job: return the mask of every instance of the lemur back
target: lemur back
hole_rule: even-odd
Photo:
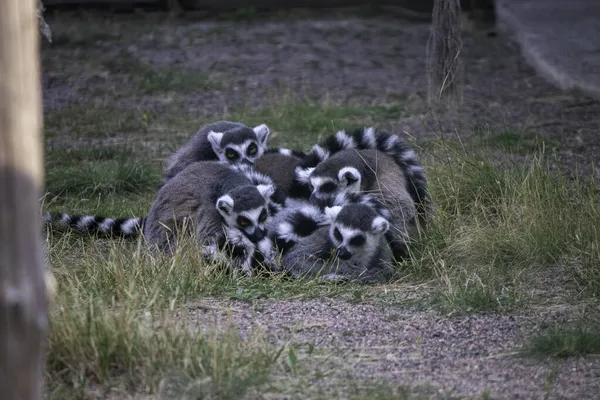
[[[194,162],[203,161],[220,161],[232,164],[253,163],[262,155],[267,146],[267,141],[270,131],[268,127],[264,124],[251,128],[241,123],[226,121],[219,121],[204,126],[167,160],[164,173],[164,180],[167,181]]]
[[[214,252],[214,247],[226,239],[229,245],[243,248],[247,257],[243,262],[242,268],[248,272],[251,267],[251,259],[257,249],[268,253],[270,249],[270,242],[266,236],[266,228],[272,213],[271,197],[275,191],[270,179],[263,176],[265,184],[259,184],[237,167],[217,162],[206,161],[193,163],[170,180],[161,188],[152,205],[144,227],[144,236],[151,246],[167,252],[172,251],[180,235],[195,232],[198,243],[210,252]],[[256,172],[252,172],[255,178],[259,176]]]
[[[287,149],[271,148],[266,151],[260,158],[256,160],[254,166],[256,170],[270,177],[273,181],[277,188],[277,198],[286,198],[290,196],[294,198],[303,196],[293,193],[296,187],[296,178],[295,169],[302,164],[302,161],[306,154],[296,151]]]

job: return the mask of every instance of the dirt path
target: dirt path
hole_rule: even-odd
[[[231,322],[245,334],[259,328],[279,344],[290,341],[302,348],[312,344],[323,353],[324,362],[307,361],[312,371],[306,374],[313,383],[312,388],[304,387],[302,398],[308,394],[321,391],[331,396],[318,398],[342,398],[362,389],[366,383],[380,382],[385,387],[405,386],[411,394],[420,393],[426,396],[448,398],[481,398],[486,389],[492,399],[594,399],[600,391],[600,358],[573,358],[553,363],[519,355],[523,338],[542,322],[548,324],[579,313],[575,308],[570,310],[549,308],[508,316],[503,315],[446,317],[385,304],[357,304],[337,299],[324,299],[296,301],[260,300],[252,303],[207,299],[190,308],[193,323],[208,326],[215,321],[223,328]]]

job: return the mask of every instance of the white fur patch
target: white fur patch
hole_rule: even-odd
[[[278,150],[279,154],[287,156],[292,156],[292,151],[289,149],[282,148]]]
[[[368,148],[375,149],[377,143],[375,133],[375,129],[372,127],[368,127],[364,129],[363,136],[363,141],[367,143],[366,144]]]
[[[386,233],[389,229],[390,226],[388,221],[382,217],[377,216],[372,222],[372,231],[377,234],[382,234]]]
[[[259,251],[263,256],[265,260],[265,264],[269,265],[274,263],[274,257],[273,244],[270,238],[265,237],[258,242],[257,247]]]
[[[299,241],[300,237],[299,236],[295,234],[293,225],[289,222],[286,221],[281,223],[276,227],[276,234],[278,238],[288,241]]]
[[[216,152],[220,152],[220,143],[225,133],[221,132],[210,131],[207,137],[212,146],[214,151]]]
[[[310,178],[310,183],[313,187],[315,191],[319,191],[317,189],[326,183],[331,182],[337,183],[335,182],[331,178],[325,177],[314,177]]]
[[[63,214],[59,222],[61,224],[67,224],[69,221],[71,217],[67,214]]]
[[[409,172],[414,175],[421,173],[423,170],[423,168],[422,167],[418,165],[414,165],[409,167]]]
[[[347,134],[346,133],[345,131],[338,131],[335,136],[337,141],[343,149],[351,149],[356,147],[356,145],[353,138]]]
[[[334,221],[337,216],[342,209],[342,207],[340,206],[336,206],[332,207],[325,207],[325,209],[324,211],[327,216],[330,220],[330,221]]]
[[[272,185],[266,185],[260,184],[256,186],[256,187],[259,192],[263,198],[264,198],[268,201],[275,191],[275,187]]]
[[[415,161],[416,159],[416,155],[414,151],[412,150],[406,150],[402,155],[402,159],[406,161]]]
[[[317,155],[320,161],[323,161],[329,158],[330,153],[320,145],[314,145],[311,150],[311,152]]]
[[[256,134],[258,139],[261,144],[265,144],[268,136],[269,136],[270,132],[270,130],[267,125],[263,124],[262,124],[253,128],[253,130]]]
[[[98,229],[103,232],[109,232],[114,223],[114,219],[106,218],[100,225],[99,223]]]
[[[297,180],[302,183],[308,184],[309,182],[310,176],[314,170],[316,168],[309,168],[303,169],[300,167],[296,167],[295,171]]]
[[[232,209],[233,209],[234,204],[234,200],[228,195],[224,195],[219,198],[216,203],[216,207],[221,214],[228,215],[230,214]]]
[[[246,211],[240,214],[254,222],[255,225],[258,225],[258,219],[260,215],[264,209],[265,208],[261,207],[258,208]]]
[[[400,141],[399,137],[395,135],[391,135],[385,142],[384,145],[384,149],[389,152],[389,151],[393,150],[394,146]]]
[[[325,221],[324,215],[323,214],[320,209],[316,206],[311,204],[304,204],[299,210],[300,213],[305,216],[313,220],[318,223]]]
[[[124,232],[129,234],[134,233],[136,229],[140,222],[139,218],[128,219],[125,223],[122,224],[121,229]]]
[[[339,182],[345,186],[357,187],[360,188],[361,178],[361,174],[356,168],[352,167],[343,167],[338,173],[338,178]],[[345,175],[349,173],[351,175],[355,182],[349,182]]]
[[[255,170],[249,165],[240,164],[238,165],[233,165],[232,168],[241,172],[255,185],[260,185],[258,184],[266,185],[270,185],[274,186],[272,179],[266,175]]]
[[[77,229],[83,230],[87,228],[90,224],[91,223],[95,221],[95,217],[93,216],[83,216],[78,222],[76,228],[77,226]]]

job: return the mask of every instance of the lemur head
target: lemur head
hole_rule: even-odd
[[[361,182],[362,177],[358,169],[352,166],[346,166],[339,168],[330,169],[320,168],[321,164],[316,168],[311,168],[303,170],[297,170],[297,175],[300,181],[304,181],[308,184],[311,191],[310,200],[318,203],[327,201],[338,195],[346,193],[355,193],[360,192]]]
[[[225,222],[226,228],[233,232],[239,232],[252,243],[257,243],[266,236],[266,227],[270,221],[269,206],[270,198],[276,189],[271,185],[246,185],[237,188],[220,197],[216,203],[216,207]]]
[[[381,240],[390,227],[389,222],[368,205],[358,203],[324,208],[331,221],[329,236],[336,249],[336,256],[343,260],[354,260],[359,263],[368,262],[381,244]]]
[[[208,139],[215,153],[220,161],[232,164],[253,164],[263,154],[267,147],[267,139],[270,133],[269,129],[266,125],[262,124],[251,129],[241,124],[237,124],[227,130],[217,131],[211,130],[208,134]]]

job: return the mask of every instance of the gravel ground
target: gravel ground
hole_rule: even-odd
[[[465,32],[463,58],[465,65],[464,105],[451,112],[430,113],[425,104],[425,51],[429,25],[385,17],[362,20],[351,16],[340,19],[325,17],[298,21],[238,23],[181,22],[174,26],[161,24],[133,38],[121,35],[114,40],[96,42],[95,49],[108,54],[126,54],[155,67],[174,66],[189,68],[203,74],[223,73],[229,79],[223,87],[186,95],[182,102],[188,110],[213,118],[229,106],[261,107],[268,105],[272,95],[284,92],[303,99],[340,101],[346,104],[384,104],[401,100],[409,106],[403,114],[380,123],[387,128],[403,130],[423,141],[443,134],[469,136],[475,124],[489,126],[493,132],[506,127],[529,130],[559,143],[560,162],[571,169],[579,164],[579,172],[587,176],[600,162],[597,153],[600,122],[600,103],[579,94],[561,92],[539,77],[523,60],[516,45],[505,37],[490,37],[475,31]],[[434,394],[463,397],[480,396],[487,387],[491,398],[522,399],[553,398],[593,399],[600,393],[600,358],[572,358],[558,364],[516,356],[525,336],[545,321],[573,317],[578,311],[572,307],[548,308],[516,315],[445,317],[377,304],[356,304],[337,299],[302,301],[261,300],[254,304],[206,299],[190,310],[198,320],[226,320],[224,308],[234,308],[233,321],[245,331],[255,322],[280,341],[292,337],[296,343],[312,343],[333,353],[336,369],[333,380],[314,383],[335,398],[344,397],[343,384],[331,384],[336,379],[370,380],[421,387],[431,386]],[[121,77],[92,69],[80,74],[62,71],[53,60],[71,57],[74,48],[44,46],[44,106],[47,113],[75,104],[111,104],[121,107],[145,107],[160,110],[169,101],[159,95],[122,98],[94,95],[94,89],[122,84]]]
[[[424,392],[430,397],[457,398],[480,398],[486,389],[492,399],[596,399],[600,390],[600,357],[571,358],[557,363],[534,359],[519,354],[523,338],[542,323],[549,324],[578,316],[585,311],[575,308],[546,308],[531,312],[507,316],[503,315],[446,317],[379,304],[357,304],[335,299],[322,299],[298,301],[283,301],[261,300],[253,304],[215,299],[205,299],[189,309],[193,322],[204,326],[216,323],[224,327],[231,323],[245,334],[258,326],[268,335],[277,339],[278,344],[288,341],[299,344],[313,344],[331,356],[325,368],[333,368],[335,372],[326,379],[314,379],[313,390],[319,388],[334,398],[344,398],[353,387],[349,382],[382,382],[392,385],[409,385],[413,391]],[[321,365],[309,359],[309,363],[322,372]]]
[[[465,66],[464,103],[456,111],[431,113],[426,106],[426,48],[430,25],[386,17],[359,19],[350,17],[240,23],[204,22],[146,24],[139,34],[116,35],[110,40],[98,40],[92,49],[115,57],[125,55],[156,67],[173,66],[187,68],[207,76],[222,74],[227,78],[222,87],[189,94],[181,101],[186,109],[212,119],[234,105],[251,108],[269,105],[275,95],[284,94],[303,99],[339,101],[349,105],[384,104],[401,100],[408,105],[403,115],[380,122],[384,127],[409,133],[420,140],[457,133],[466,139],[476,126],[489,126],[493,132],[505,128],[525,130],[559,142],[558,154],[563,165],[573,169],[578,164],[580,174],[600,176],[590,168],[599,166],[597,133],[600,129],[600,102],[578,94],[560,91],[540,77],[526,64],[516,44],[503,36],[490,37],[475,30],[464,31],[463,61]],[[167,96],[135,96],[115,99],[109,94],[104,97],[94,96],[95,89],[124,84],[119,76],[89,67],[85,72],[64,74],[51,65],[44,70],[44,105],[47,111],[84,102],[116,105],[120,107],[162,109],[172,100]],[[47,47],[49,57],[72,58],[73,48]]]

